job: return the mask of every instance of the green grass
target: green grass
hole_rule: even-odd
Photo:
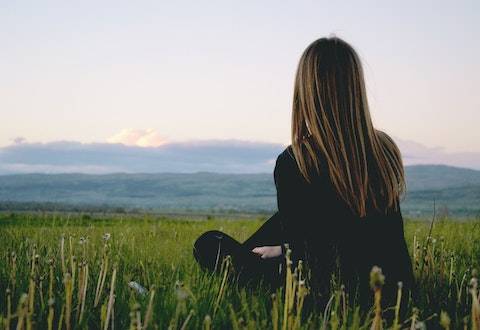
[[[133,219],[125,217],[96,218],[64,215],[0,215],[0,328],[9,322],[11,328],[15,328],[20,320],[27,327],[48,329],[48,317],[53,311],[53,328],[57,329],[60,321],[63,328],[82,329],[103,328],[108,314],[113,269],[116,273],[109,323],[117,329],[127,329],[139,318],[143,324],[147,312],[152,315],[148,328],[209,328],[227,328],[250,329],[282,327],[284,311],[284,292],[278,291],[274,302],[269,291],[261,287],[245,289],[228,280],[224,281],[222,276],[210,276],[199,269],[192,256],[192,245],[196,237],[206,230],[219,228],[242,242],[261,225],[262,220],[236,220],[220,219],[206,220],[158,219],[148,216]],[[480,266],[480,224],[476,221],[444,221],[435,223],[432,234],[433,239],[427,240],[430,223],[406,221],[406,236],[410,251],[414,258],[415,272],[419,287],[415,293],[416,299],[409,302],[408,316],[430,325],[439,325],[440,311],[445,311],[451,320],[451,328],[463,327],[464,322],[472,327],[472,292],[469,288],[472,269]],[[342,307],[340,291],[333,290],[334,300],[327,319],[323,319],[323,314],[304,314],[299,328],[319,328],[325,323],[332,329],[336,324],[344,328],[370,328],[374,314],[359,315],[355,306]],[[98,277],[107,259],[106,275],[97,306],[94,306]],[[132,291],[127,285],[132,280],[139,282],[149,290],[147,295],[141,296]],[[84,299],[78,294],[84,283],[86,267],[88,264],[88,279]],[[53,272],[52,285],[53,300],[49,298],[50,268]],[[61,248],[62,236],[64,241],[64,270],[62,266]],[[296,314],[297,303],[293,301],[290,313]],[[84,312],[79,320],[82,300],[84,300]],[[103,240],[104,233],[112,235],[108,241]],[[405,319],[404,327],[410,327],[411,320]],[[420,247],[414,249],[414,237]],[[292,323],[286,323],[290,328],[299,326]],[[71,279],[71,302],[68,294]],[[87,243],[81,244],[81,238],[85,238]],[[150,312],[147,311],[152,296]],[[23,293],[26,300],[22,306]]]

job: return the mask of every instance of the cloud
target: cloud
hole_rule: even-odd
[[[480,170],[480,152],[446,152],[442,147],[428,147],[413,141],[394,138],[402,154],[404,165],[431,164],[440,164],[453,166],[470,168]]]
[[[106,174],[120,172],[119,168],[103,166],[91,165],[63,165],[41,164],[28,164],[16,163],[10,164],[0,164],[0,174],[34,173],[56,174],[63,173],[73,173],[96,174]]]
[[[277,144],[231,140],[224,141],[212,140],[175,143],[166,143],[156,147],[148,147],[130,146],[123,144],[97,143],[83,143],[67,141],[44,143],[28,143],[16,144],[0,149],[0,174],[27,173],[116,173],[120,172],[131,173],[148,173],[169,172],[188,173],[205,171],[209,172],[230,173],[252,173],[271,172],[273,168],[272,160],[283,150],[284,146]]]
[[[210,140],[179,142],[144,142],[139,138],[132,138],[129,145],[122,143],[83,143],[71,141],[61,141],[46,143],[31,143],[23,142],[0,148],[0,174],[27,173],[96,173],[100,174],[121,172],[130,173],[158,173],[163,172],[190,173],[202,171],[224,173],[272,173],[275,164],[275,160],[285,147],[281,144],[242,141],[236,140]],[[467,168],[480,169],[480,153],[449,153],[440,148],[430,148],[414,142],[399,139],[395,139],[401,150],[405,165],[424,164],[441,164]],[[144,130],[135,137],[156,136],[155,134],[147,134],[152,130]],[[149,143],[158,144],[158,146],[149,146]]]
[[[18,144],[25,143],[27,141],[26,138],[22,137],[17,137],[12,140],[14,144]]]
[[[107,143],[118,143],[123,144],[128,146],[149,147],[158,147],[165,144],[166,140],[162,137],[160,135],[156,130],[152,129],[125,129],[120,132],[107,139]]]

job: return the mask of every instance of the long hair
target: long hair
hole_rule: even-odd
[[[400,196],[405,190],[405,179],[400,151],[388,135],[374,128],[370,115],[362,67],[358,55],[350,45],[338,37],[318,39],[306,48],[300,59],[295,80],[292,115],[292,148],[299,169],[305,179],[310,182],[315,172],[326,170],[338,194],[348,205],[354,213],[361,217],[366,215],[367,205],[372,205],[378,210],[386,211],[391,207],[396,207]],[[325,162],[324,166],[319,162]]]

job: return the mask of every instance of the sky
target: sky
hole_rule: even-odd
[[[363,62],[374,125],[395,137],[431,147],[440,147],[449,152],[480,152],[480,63],[480,1],[175,1],[1,1],[0,6],[0,148],[20,142],[78,141],[84,143],[121,143],[145,147],[180,141],[233,139],[289,144],[291,105],[294,73],[301,53],[312,40],[333,33],[351,43],[357,50]]]

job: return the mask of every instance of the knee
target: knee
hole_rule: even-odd
[[[197,238],[194,244],[194,250],[209,250],[212,246],[217,245],[218,241],[224,238],[224,233],[221,232],[216,230],[212,230],[203,233]]]
[[[218,251],[220,242],[224,239],[225,234],[219,231],[212,230],[204,233],[198,237],[194,243],[193,248],[193,254],[195,258],[200,265],[205,267],[210,268],[215,264],[215,260],[217,256]]]

